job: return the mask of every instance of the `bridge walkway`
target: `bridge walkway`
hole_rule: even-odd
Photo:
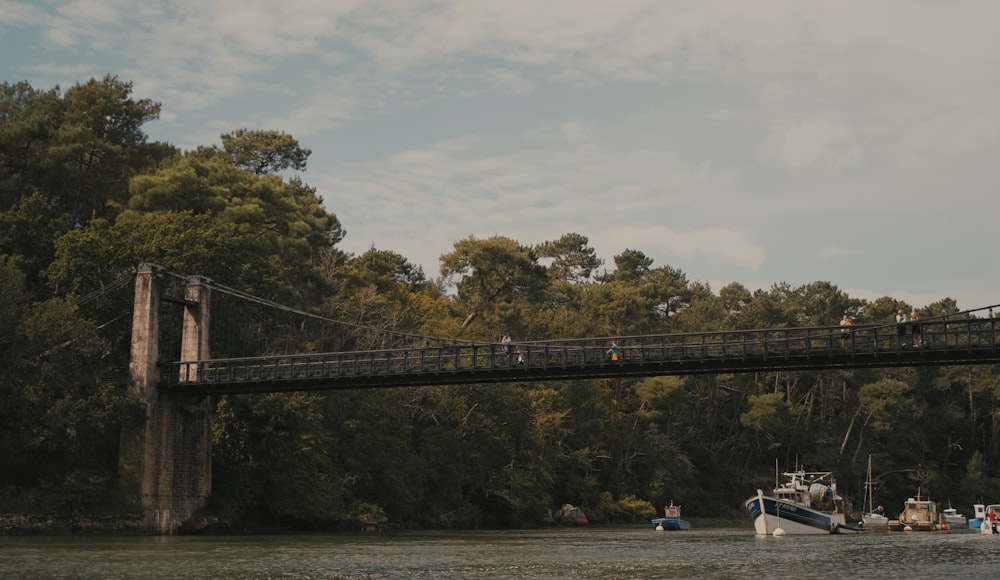
[[[847,368],[879,368],[936,365],[1000,364],[997,322],[989,306],[989,316],[978,318],[972,310],[961,316],[895,324],[780,328],[696,333],[610,337],[510,343],[468,343],[366,351],[305,354],[178,362],[166,364],[159,389],[204,394],[427,386],[433,385],[522,382],[567,379],[678,375]],[[616,343],[622,353],[613,361],[610,349]]]

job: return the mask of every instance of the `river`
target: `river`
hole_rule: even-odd
[[[72,537],[0,537],[0,579],[198,579],[455,578],[623,579],[660,578],[905,578],[991,577],[1000,571],[1000,538],[966,530],[920,533],[873,532],[865,535],[756,537],[751,527],[696,528],[684,531],[657,532],[645,525],[503,531],[393,532],[382,534],[308,534],[224,536]]]

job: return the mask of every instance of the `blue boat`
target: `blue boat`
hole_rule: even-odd
[[[970,529],[979,530],[983,522],[986,518],[986,504],[973,504],[974,512],[974,516],[968,520],[967,524]]]
[[[692,525],[688,521],[681,519],[681,506],[675,505],[672,500],[670,505],[664,508],[664,513],[665,517],[652,519],[651,522],[653,529],[658,531],[669,530],[683,530],[690,529]]]

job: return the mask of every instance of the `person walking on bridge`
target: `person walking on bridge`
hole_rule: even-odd
[[[846,348],[852,337],[850,326],[853,324],[853,321],[846,312],[840,322],[841,328],[841,344],[842,348]]]
[[[502,346],[501,349],[501,361],[505,363],[509,361],[513,350],[511,344],[512,340],[510,335],[508,332],[504,332],[501,341]]]
[[[613,341],[611,346],[606,354],[610,355],[612,361],[616,362],[620,360],[622,351],[617,342],[618,341]]]
[[[896,316],[898,341],[900,349],[905,347],[906,324],[907,317],[903,310],[904,309],[899,309]]]
[[[918,321],[918,313],[913,309],[910,316],[912,337],[913,339],[913,346],[918,349],[921,345],[921,325]]]

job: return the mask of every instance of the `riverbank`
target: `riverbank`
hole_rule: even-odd
[[[141,514],[63,516],[34,514],[0,513],[0,536],[59,536],[63,535],[108,536],[158,535],[146,528]],[[265,525],[237,527],[228,522],[209,517],[178,531],[178,534],[236,534],[257,533],[284,534],[305,533],[316,529],[300,530]],[[726,518],[704,518],[694,517],[689,519],[695,529],[728,528],[737,528],[749,525],[745,520],[737,520]],[[634,525],[641,526],[642,522],[633,524],[614,524],[623,527]],[[605,527],[601,525],[591,525],[596,528]]]
[[[148,535],[150,532],[144,524],[141,514],[130,515],[84,516],[73,516],[22,514],[0,513],[0,535],[48,535]]]

